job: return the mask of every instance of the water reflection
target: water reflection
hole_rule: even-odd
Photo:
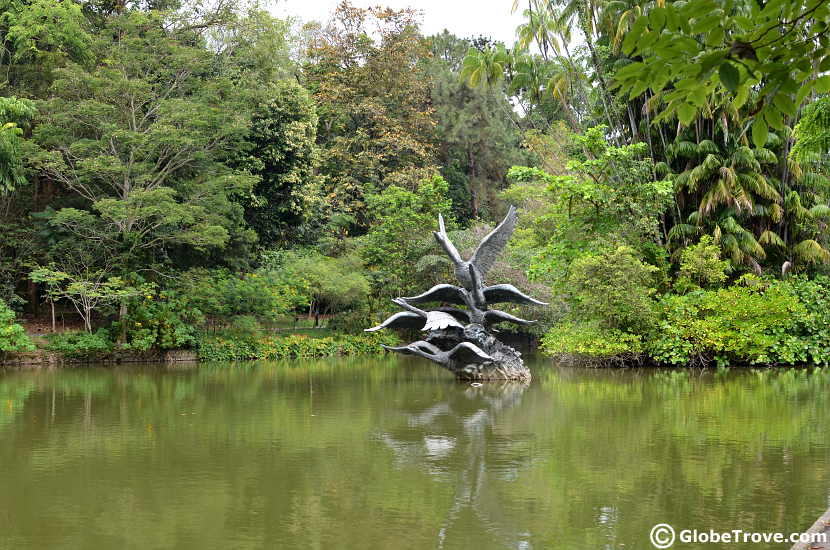
[[[689,528],[760,531],[796,530],[808,525],[827,507],[830,484],[830,371],[738,371],[716,375],[710,372],[603,371],[536,367],[531,385],[489,384],[478,387],[455,384],[447,372],[404,359],[364,359],[210,366],[189,369],[150,367],[5,372],[0,378],[0,548],[59,548],[396,548],[601,548],[609,550],[648,548],[648,531],[658,521]],[[684,545],[685,550],[728,550],[728,545]]]
[[[509,382],[496,382],[486,384],[456,385],[446,398],[422,409],[403,410],[404,425],[383,433],[381,437],[384,443],[394,451],[396,463],[401,467],[415,465],[432,475],[436,475],[454,482],[455,486],[452,502],[438,530],[436,546],[443,549],[453,538],[461,542],[472,533],[486,533],[494,537],[504,548],[532,548],[518,526],[508,525],[502,502],[488,490],[494,478],[507,479],[515,478],[522,467],[527,465],[527,456],[519,460],[504,460],[501,453],[504,444],[513,444],[498,437],[498,419],[504,411],[518,405],[528,387],[527,383]]]

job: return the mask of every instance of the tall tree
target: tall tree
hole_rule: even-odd
[[[33,137],[49,154],[40,165],[43,172],[81,198],[78,207],[57,210],[50,222],[82,238],[105,241],[112,252],[122,255],[122,268],[166,261],[176,246],[197,249],[221,248],[234,241],[240,244],[251,241],[253,234],[241,227],[242,210],[233,197],[248,194],[255,178],[226,166],[229,150],[239,147],[248,125],[241,86],[226,78],[211,75],[215,57],[202,45],[191,45],[196,37],[186,28],[179,29],[157,12],[130,12],[112,19],[93,50],[97,60],[91,70],[74,63],[57,71],[51,98],[41,104],[43,118]]]
[[[321,167],[327,199],[334,210],[352,216],[360,227],[367,226],[365,194],[379,191],[394,183],[413,189],[427,172],[435,171],[435,124],[429,93],[429,81],[425,61],[429,55],[428,45],[418,30],[417,11],[410,9],[397,11],[383,8],[358,8],[344,1],[338,7],[327,26],[312,31],[304,74],[317,106],[320,119],[318,137],[321,153]]]
[[[247,139],[249,147],[240,160],[240,165],[259,177],[245,215],[247,222],[258,234],[260,244],[265,245],[296,243],[310,238],[305,224],[312,210],[320,208],[318,177],[315,173],[318,157],[316,146],[317,115],[309,94],[297,83],[286,81],[274,85],[270,98],[255,109]]]
[[[459,222],[465,222],[472,218],[494,214],[492,205],[498,192],[505,187],[507,170],[514,164],[525,164],[525,156],[520,149],[521,131],[518,120],[503,86],[471,87],[459,75],[464,56],[470,45],[470,41],[460,39],[445,32],[430,38],[434,58],[430,61],[431,95],[437,121],[437,134],[439,138],[439,158],[442,173],[449,184],[449,193],[453,201],[453,209]]]

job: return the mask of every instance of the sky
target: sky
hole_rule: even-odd
[[[446,29],[458,37],[467,38],[482,35],[501,41],[510,46],[515,40],[515,29],[522,22],[521,13],[510,14],[512,0],[351,0],[352,4],[359,7],[367,7],[380,5],[398,9],[410,7],[423,11],[421,32],[427,36],[438,33]],[[327,21],[340,0],[280,0],[270,10],[277,16],[291,15],[304,21]]]

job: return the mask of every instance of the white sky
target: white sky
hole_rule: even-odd
[[[359,7],[386,6],[396,9],[411,7],[422,11],[422,33],[426,36],[438,33],[446,29],[460,38],[468,38],[483,35],[505,43],[509,48],[515,40],[515,29],[522,22],[521,9],[511,15],[512,0],[351,0],[352,4]],[[270,10],[277,16],[290,16],[298,18],[305,22],[315,20],[323,22],[327,21],[340,0],[280,0]]]

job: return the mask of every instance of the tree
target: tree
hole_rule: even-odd
[[[456,218],[462,223],[477,217],[487,217],[494,214],[496,193],[506,186],[506,171],[512,164],[524,164],[525,156],[519,148],[520,130],[516,116],[502,86],[471,87],[460,76],[458,70],[470,41],[459,39],[446,32],[430,38],[433,54],[430,64],[431,96],[437,122],[438,148],[442,174],[448,183]]]
[[[278,262],[267,266],[272,270],[283,273],[290,278],[305,282],[310,299],[308,305],[309,316],[315,316],[315,326],[318,326],[320,315],[358,307],[365,302],[370,291],[370,283],[361,271],[363,267],[360,258],[353,254],[334,258],[325,256],[315,251],[297,251],[282,255]]]
[[[31,100],[13,97],[0,97],[0,195],[10,192],[26,182],[22,152],[23,139],[23,128],[27,127],[36,113],[36,108]]]
[[[146,289],[129,286],[124,280],[118,277],[107,277],[105,271],[98,271],[80,274],[73,274],[58,270],[53,266],[36,268],[31,275],[34,281],[48,283],[50,300],[65,299],[72,304],[83,321],[87,332],[92,332],[92,326],[93,314],[100,308],[104,306],[124,302],[131,297],[146,293]]]
[[[267,102],[259,105],[253,115],[247,140],[249,145],[239,164],[260,179],[254,187],[251,203],[246,209],[246,221],[258,234],[260,244],[267,246],[292,242],[309,237],[303,234],[303,225],[309,218],[313,209],[319,208],[318,184],[315,172],[318,156],[315,143],[317,123],[315,108],[307,92],[298,84],[288,81],[275,84]]]
[[[752,140],[756,147],[764,147],[769,127],[781,131],[787,118],[795,118],[799,107],[812,92],[823,93],[830,90],[830,76],[821,74],[830,70],[830,26],[830,5],[823,0],[774,0],[763,3],[745,0],[724,3],[713,0],[692,0],[655,5],[635,20],[622,43],[622,50],[634,60],[614,75],[620,92],[635,98],[650,89],[655,94],[660,95],[665,107],[655,120],[665,120],[676,116],[682,125],[689,125],[705,106],[708,97],[719,90],[734,95],[733,103],[737,109],[747,103],[752,119]]]
[[[424,175],[432,172],[435,159],[434,122],[429,94],[429,80],[425,61],[429,54],[428,46],[418,31],[417,11],[410,9],[398,11],[380,8],[360,9],[344,1],[340,3],[328,25],[313,32],[306,55],[308,60],[304,67],[304,76],[315,101],[320,121],[317,135],[321,153],[321,170],[326,198],[332,209],[355,217],[356,231],[368,226],[366,195],[380,191],[393,184],[413,189]]]
[[[452,226],[453,220],[449,217],[451,202],[447,196],[448,183],[436,174],[431,179],[423,181],[416,190],[410,191],[397,186],[391,186],[382,192],[368,198],[368,212],[373,222],[368,233],[360,238],[358,249],[372,278],[375,289],[383,296],[402,296],[407,291],[412,291],[417,283],[412,275],[415,265],[421,257],[419,243],[424,237],[413,232],[413,228],[434,227],[438,214],[443,214]]]
[[[0,301],[0,356],[4,355],[9,352],[17,352],[34,350],[34,346],[28,337],[23,327],[15,322],[15,313],[2,301]]]
[[[179,246],[199,250],[222,247],[233,241],[241,245],[253,237],[241,225],[242,211],[233,197],[249,193],[255,178],[227,167],[228,150],[239,146],[247,127],[247,113],[239,86],[225,78],[210,76],[213,57],[205,48],[187,45],[194,36],[166,25],[161,14],[128,12],[108,22],[107,32],[97,38],[95,67],[89,70],[76,63],[57,70],[51,99],[42,103],[44,121],[34,130],[34,139],[52,156],[40,166],[46,174],[86,201],[85,209],[67,208],[55,212],[51,222],[82,238],[99,240],[120,257],[124,267],[166,260],[170,248]]]
[[[7,85],[27,93],[42,92],[50,84],[53,70],[69,62],[85,62],[93,39],[80,5],[72,0],[1,0],[0,5],[0,67],[4,70],[3,79]]]

